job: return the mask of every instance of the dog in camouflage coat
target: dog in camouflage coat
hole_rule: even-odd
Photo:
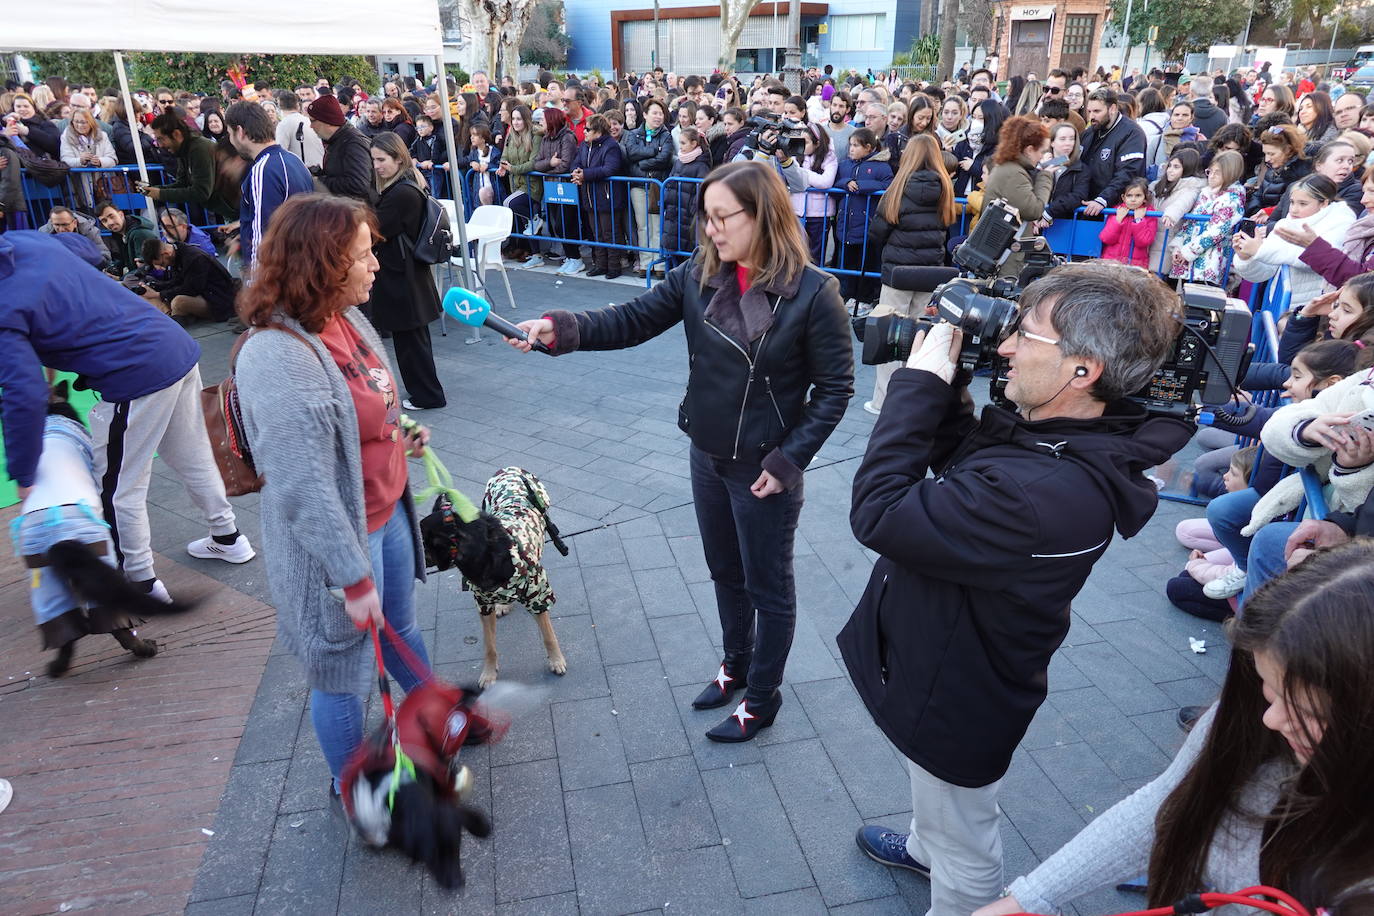
[[[542,563],[542,552],[546,534],[552,535],[555,544],[563,553],[567,552],[547,514],[549,499],[547,490],[535,475],[518,467],[506,467],[497,472],[486,484],[481,510],[496,519],[510,536],[514,575],[503,585],[489,590],[471,587],[482,618],[485,647],[484,662],[478,683],[484,689],[496,680],[499,669],[495,635],[497,619],[507,614],[515,603],[522,604],[537,620],[546,652],[548,671],[558,675],[566,674],[567,666],[548,613],[556,598]]]

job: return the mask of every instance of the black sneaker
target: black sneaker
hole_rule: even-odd
[[[863,826],[856,832],[855,839],[860,850],[872,860],[888,866],[906,869],[929,879],[930,875],[929,867],[911,857],[907,851],[906,844],[910,834],[895,832],[880,826]]]
[[[588,277],[596,277],[605,275],[605,270],[599,266],[594,266],[587,270],[585,274]]]

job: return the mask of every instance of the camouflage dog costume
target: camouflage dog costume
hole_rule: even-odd
[[[487,483],[480,509],[495,518],[511,537],[515,574],[505,585],[493,590],[471,589],[481,615],[490,615],[499,608],[519,602],[532,614],[546,613],[557,601],[541,561],[546,531],[557,540],[557,531],[548,520],[549,495],[535,474],[518,467],[506,467],[497,472]]]

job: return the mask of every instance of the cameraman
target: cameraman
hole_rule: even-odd
[[[783,132],[786,128],[792,133],[805,128],[795,122],[789,121],[776,114],[762,112],[748,121],[756,127],[745,141],[743,147],[734,158],[734,162],[757,161],[772,165],[782,178],[789,193],[804,192],[808,187],[799,158],[789,148],[794,141]],[[805,140],[797,140],[799,144]]]
[[[880,554],[863,597],[838,639],[856,689],[880,728],[908,760],[913,810],[910,833],[863,826],[855,838],[869,858],[932,878],[932,915],[966,914],[998,898],[1003,887],[997,793],[1014,751],[1046,695],[1048,663],[1070,628],[1070,604],[1118,529],[1125,538],[1140,532],[1157,507],[1157,490],[1142,473],[1187,444],[1195,426],[1180,419],[1153,417],[1126,396],[1142,388],[1170,353],[1178,332],[1179,298],[1151,273],[1107,262],[1062,266],[1026,287],[1017,326],[997,349],[1009,366],[1006,395],[1018,412],[990,405],[976,422],[966,387],[970,373],[955,371],[962,333],[944,322],[916,341],[906,367],[897,370],[852,488],[851,526],[859,542]]]

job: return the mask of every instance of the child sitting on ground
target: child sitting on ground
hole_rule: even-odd
[[[1194,616],[1215,621],[1223,621],[1233,613],[1230,603],[1224,599],[1212,599],[1204,594],[1206,584],[1225,576],[1235,563],[1230,553],[1218,539],[1207,517],[1180,521],[1176,528],[1176,536],[1181,545],[1191,549],[1184,571],[1166,584],[1166,595],[1176,607]],[[1246,491],[1258,457],[1259,447],[1252,445],[1235,452],[1224,478],[1227,494]]]

